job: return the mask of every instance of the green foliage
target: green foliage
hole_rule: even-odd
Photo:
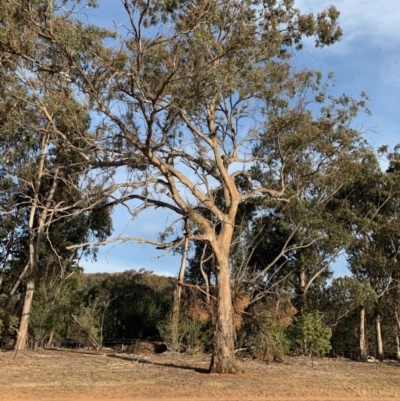
[[[291,323],[296,310],[287,298],[283,297],[278,300],[270,298],[263,299],[251,305],[245,312],[244,323],[237,334],[237,348],[243,348],[250,349],[253,356],[267,360],[280,359],[290,351],[290,343],[286,330]]]
[[[111,301],[104,318],[104,336],[108,339],[120,339],[124,338],[133,339],[145,339],[158,340],[160,336],[159,331],[157,327],[159,323],[168,313],[172,301],[173,289],[172,285],[166,277],[158,276],[145,271],[126,271],[128,272],[109,275],[105,275],[102,280],[95,283],[93,287],[88,289],[88,295],[92,297],[103,292],[108,292]]]
[[[29,331],[31,336],[35,342],[43,343],[49,336],[52,332],[54,340],[60,337],[68,337],[71,324],[71,316],[78,311],[82,301],[79,286],[79,277],[74,275],[65,280],[63,280],[57,277],[52,280],[43,280],[37,289],[32,308],[30,319]]]
[[[331,340],[332,333],[331,329],[323,323],[321,314],[317,311],[311,311],[303,310],[301,314],[295,318],[292,330],[292,338],[297,346],[300,346],[302,352],[311,356],[315,355],[318,356],[323,356],[330,351],[331,347],[330,338]]]
[[[104,316],[110,303],[109,294],[103,293],[90,298],[85,302],[81,304],[78,310],[71,316],[72,320],[71,331],[74,338],[89,344],[96,349],[100,349],[102,347],[103,337],[103,330]]]
[[[327,319],[331,325],[335,325],[352,311],[361,306],[368,308],[374,305],[377,301],[377,295],[376,293],[369,283],[363,283],[352,277],[340,277],[333,280],[330,287],[327,288],[324,295],[325,299],[327,313],[326,314]]]
[[[9,297],[5,294],[0,294],[0,336],[3,335],[7,336],[8,335],[13,335],[17,332],[19,318],[13,313],[9,311],[12,310],[8,304]]]
[[[250,348],[253,355],[262,359],[269,359],[282,358],[282,356],[288,354],[290,347],[290,343],[286,334],[285,328],[276,318],[273,313],[264,312],[263,314],[251,318],[249,322],[246,323],[238,333],[238,347]]]
[[[203,352],[211,350],[213,335],[213,328],[209,321],[197,321],[187,316],[185,310],[181,310],[180,315],[178,329],[178,339],[180,346],[190,352]],[[159,330],[161,338],[167,343],[171,343],[172,339],[172,314],[170,313],[157,326]]]

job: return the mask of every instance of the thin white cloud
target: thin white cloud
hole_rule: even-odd
[[[317,13],[333,5],[341,12],[339,22],[344,31],[344,37],[341,44],[336,46],[336,50],[344,50],[351,51],[350,44],[355,41],[364,40],[367,47],[373,44],[379,44],[389,48],[396,42],[400,42],[399,18],[400,12],[400,1],[394,0],[321,0],[317,1],[313,0],[298,0],[295,5],[304,12],[310,12]]]
[[[148,271],[152,271],[155,274],[168,277],[172,277],[177,276],[173,268],[170,270],[166,270],[164,266],[168,263],[154,263],[149,259],[146,264],[145,260],[137,262],[134,261],[134,256],[130,262],[130,258],[124,259],[113,256],[108,255],[107,259],[104,255],[99,255],[98,262],[82,261],[81,263],[85,273],[104,273],[102,272],[114,273],[123,272],[129,270],[134,270],[138,271],[144,269]]]
[[[156,250],[154,246],[127,242],[119,245],[111,244],[100,246],[97,261],[93,262],[90,260],[81,260],[80,264],[86,273],[107,272],[113,273],[122,272],[129,270],[134,270],[138,271],[142,269],[154,272],[155,274],[167,276],[176,276],[179,269],[181,257],[170,252],[166,254],[164,251]]]
[[[297,0],[295,4],[304,13],[318,13],[333,4],[340,12],[339,23],[344,32],[342,40],[332,46],[322,49],[316,49],[312,38],[305,40],[305,49],[295,55],[296,65],[319,69],[325,74],[329,71],[335,71],[337,85],[333,92],[340,94],[344,92],[355,97],[362,91],[366,92],[371,100],[369,106],[373,112],[372,117],[361,116],[363,129],[375,131],[366,138],[376,147],[386,143],[392,147],[399,142],[398,135],[398,128],[400,121],[398,110],[398,101],[400,89],[400,37],[399,21],[400,11],[400,0]]]

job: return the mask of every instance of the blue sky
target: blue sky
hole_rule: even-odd
[[[357,121],[357,128],[366,132],[366,138],[375,148],[385,144],[393,148],[400,140],[398,130],[400,126],[400,28],[400,0],[299,0],[294,3],[304,12],[316,13],[333,4],[342,12],[339,20],[344,33],[341,42],[323,49],[315,49],[312,40],[307,41],[304,50],[295,55],[295,65],[321,70],[325,75],[334,70],[336,86],[333,90],[335,94],[345,93],[356,97],[364,90],[370,98],[369,106],[373,116],[361,115]],[[176,275],[179,267],[179,256],[167,255],[161,258],[162,252],[149,245],[145,246],[131,243],[115,246],[105,246],[100,248],[97,262],[81,261],[86,272],[114,272],[144,268],[159,274]],[[155,238],[169,220],[175,218],[169,213],[160,209],[145,212],[126,227],[129,217],[123,208],[117,208],[114,214],[114,230],[116,235],[124,231],[126,235]],[[119,0],[99,0],[100,9],[90,10],[89,21],[106,26],[113,26],[113,22],[120,23],[124,21],[124,13]],[[343,259],[335,265],[336,275],[345,274],[347,270]]]

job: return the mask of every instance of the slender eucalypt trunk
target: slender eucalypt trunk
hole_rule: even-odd
[[[384,358],[383,348],[383,344],[381,332],[381,319],[380,315],[377,315],[376,318],[376,333],[377,341],[378,355],[378,359],[382,361]]]
[[[235,361],[234,342],[233,313],[231,292],[229,267],[227,254],[224,258],[216,254],[217,264],[217,278],[218,282],[217,307],[217,315],[215,324],[214,343],[213,352],[209,371],[210,373],[231,374],[235,374],[239,372]]]
[[[399,362],[400,360],[400,336],[399,331],[397,331],[396,336],[396,357]]]
[[[307,271],[303,270],[300,273],[300,286],[298,290],[298,298],[297,302],[298,304],[298,308],[300,311],[306,306],[307,300],[307,295],[308,289],[306,277],[306,272]]]
[[[186,235],[184,246],[183,254],[182,255],[180,269],[178,279],[174,289],[174,302],[172,310],[171,323],[171,346],[174,351],[178,351],[180,349],[179,340],[179,324],[180,310],[182,290],[182,285],[186,268],[187,255],[188,251],[189,243],[189,237],[190,236]]]
[[[17,336],[17,339],[15,347],[15,351],[21,351],[25,350],[28,334],[29,320],[32,304],[35,286],[35,279],[36,278],[32,277],[28,279],[27,284],[23,307],[21,317],[20,324]]]
[[[366,361],[368,357],[366,341],[365,330],[365,313],[366,311],[364,306],[361,306],[360,313],[360,335],[359,339],[360,345],[360,359]]]
[[[43,204],[40,193],[42,180],[46,173],[46,160],[47,152],[50,142],[50,134],[46,133],[42,138],[41,147],[41,152],[38,161],[36,180],[34,180],[34,191],[31,202],[28,224],[29,246],[29,259],[23,273],[18,280],[22,280],[24,273],[27,277],[27,284],[22,313],[15,348],[15,352],[25,350],[28,334],[29,320],[31,312],[35,287],[35,282],[39,263],[41,246],[45,233],[48,216],[51,216],[50,209],[58,184],[58,174],[61,167],[56,167],[53,173],[53,182]]]
[[[23,305],[19,328],[17,335],[17,340],[15,346],[15,351],[21,351],[25,350],[28,334],[29,321],[31,312],[35,288],[37,264],[38,264],[38,253],[42,234],[38,234],[36,240],[35,238],[34,231],[32,227],[33,219],[30,219],[29,226],[29,234],[30,238],[29,251],[29,269],[25,295]],[[36,207],[31,210],[31,218],[34,214]]]
[[[399,362],[400,360],[400,307],[399,303],[398,303],[395,308],[394,315],[395,315],[396,323],[396,357]]]
[[[53,344],[54,334],[54,329],[52,329],[49,334],[49,337],[47,343],[46,348],[52,348]]]
[[[205,259],[205,255],[207,247],[207,246],[206,242],[203,247],[202,256],[201,254],[200,262],[199,266],[201,274],[205,283],[206,303],[208,305],[210,305],[210,299],[211,301],[210,294],[210,284],[208,274],[205,272],[204,267]]]

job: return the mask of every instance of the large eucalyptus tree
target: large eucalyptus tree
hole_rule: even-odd
[[[86,199],[82,195],[81,177],[88,174],[91,167],[80,151],[86,147],[84,139],[87,135],[90,119],[85,107],[75,100],[74,94],[67,85],[60,85],[54,75],[35,68],[32,61],[18,55],[5,54],[2,59],[0,88],[2,117],[0,135],[0,168],[2,176],[0,186],[0,215],[2,220],[14,222],[7,230],[8,236],[1,268],[3,272],[9,269],[9,296],[13,297],[22,284],[26,286],[15,350],[25,350],[34,293],[39,278],[45,277],[44,270],[56,269],[60,278],[66,277],[66,272],[76,261],[79,253],[75,250],[67,250],[66,246],[89,239],[91,235],[103,239],[110,233],[111,220],[107,211],[93,215],[88,211],[91,205],[98,204],[99,198]],[[36,37],[28,35],[25,44],[32,43]]]
[[[339,13],[333,6],[316,16],[302,14],[291,0],[235,0],[149,1],[123,0],[120,4],[126,16],[120,25],[107,30],[86,22],[78,12],[78,1],[31,0],[27,1],[2,0],[0,50],[30,62],[33,69],[53,74],[61,85],[68,85],[96,117],[92,137],[83,139],[96,154],[87,160],[105,168],[108,178],[111,168],[128,167],[127,178],[108,187],[108,195],[120,189],[121,198],[113,203],[135,200],[138,212],[147,207],[164,207],[177,215],[176,223],[188,221],[190,239],[206,242],[214,254],[217,286],[217,314],[211,372],[236,373],[233,338],[230,265],[230,250],[239,204],[253,197],[266,197],[287,203],[313,192],[313,187],[324,188],[318,194],[322,202],[341,186],[342,175],[348,163],[357,156],[360,134],[349,125],[364,103],[345,96],[338,98],[327,97],[321,74],[307,69],[296,70],[290,61],[292,52],[301,49],[303,38],[313,36],[318,47],[334,44],[342,35],[337,23]],[[185,238],[179,238],[169,243],[147,240],[161,247],[180,246]],[[216,193],[222,193],[222,203],[216,200]],[[238,178],[247,185],[238,187]],[[140,237],[131,240],[147,241]]]

